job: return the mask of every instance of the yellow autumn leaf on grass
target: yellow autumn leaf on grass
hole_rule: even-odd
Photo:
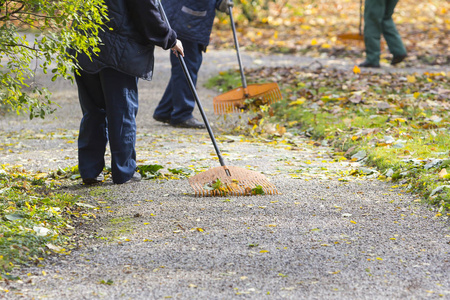
[[[420,96],[420,92],[415,92],[413,95],[415,99],[416,97],[416,99]]]
[[[260,253],[268,253],[270,251],[266,250],[261,250]]]
[[[317,41],[315,38],[313,40],[312,38],[311,45],[315,46],[313,45],[317,45]]]
[[[416,77],[413,75],[408,75],[407,77],[407,81],[410,83],[415,83],[416,81]]]
[[[397,118],[393,120],[395,122],[404,123],[407,121],[405,119],[401,118]]]
[[[360,68],[356,65],[353,67],[353,73],[356,74],[360,74],[361,72]]]
[[[296,100],[289,103],[289,106],[299,105],[303,104],[306,100],[306,98],[302,97],[300,98],[299,98]]]
[[[351,220],[349,221],[353,224],[356,224],[358,222]]]

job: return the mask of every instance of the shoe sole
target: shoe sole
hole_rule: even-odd
[[[85,179],[84,181],[83,179],[83,184],[86,185],[92,185],[101,183],[104,181],[100,181],[95,179]]]
[[[168,124],[170,123],[170,119],[157,118],[153,117],[154,120],[162,123]]]
[[[207,127],[205,126],[190,126],[182,125],[178,125],[174,124],[176,125],[171,124],[171,126],[178,128],[186,128],[199,129],[203,129]]]

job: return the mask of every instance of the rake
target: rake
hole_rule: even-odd
[[[259,106],[264,105],[270,105],[283,99],[282,98],[281,92],[277,83],[267,83],[247,85],[246,79],[244,73],[242,61],[239,48],[235,25],[232,13],[232,5],[228,4],[228,8],[236,52],[240,71],[242,86],[215,97],[213,100],[214,110],[215,114],[237,113],[242,111],[245,108],[247,100],[250,100]]]
[[[181,54],[177,55],[188,83],[208,132],[221,166],[210,169],[189,178],[189,183],[194,190],[195,196],[225,196],[227,195],[242,196],[262,194],[278,194],[276,187],[267,180],[265,176],[257,172],[238,167],[230,166],[226,166],[211,128],[199,98],[186,64]],[[160,1],[158,0],[161,13],[168,25],[170,25]]]
[[[347,33],[339,34],[338,37],[341,40],[347,40],[360,41],[364,41],[364,36],[362,30],[363,9],[362,1],[363,0],[360,0],[359,13],[359,32],[357,33]]]

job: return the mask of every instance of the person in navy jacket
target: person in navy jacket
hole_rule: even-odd
[[[206,49],[209,43],[216,9],[223,12],[228,12],[228,7],[233,5],[232,0],[163,0],[163,6],[170,24],[177,33],[178,37],[182,42],[185,50],[185,61],[194,84],[196,84],[198,72],[201,66],[203,57],[202,54]],[[176,56],[172,52],[170,56],[171,64],[171,77],[162,98],[154,112],[153,117],[156,121],[167,123],[175,127],[196,128],[205,128],[204,124],[193,117],[193,112],[195,105],[195,100],[193,96],[180,64]]]
[[[136,154],[135,150],[136,132],[136,116],[138,109],[138,79],[151,80],[153,74],[154,58],[153,54],[155,45],[167,49],[171,49],[175,52],[183,54],[183,45],[177,38],[177,33],[163,20],[158,0],[104,0],[108,10],[109,21],[103,26],[103,31],[98,32],[101,40],[100,52],[96,54],[92,53],[90,57],[83,53],[74,53],[78,67],[75,77],[78,89],[79,100],[83,115],[80,126],[78,144],[79,171],[84,184],[94,184],[104,180],[102,172],[105,166],[104,156],[108,141],[111,152],[111,161],[112,179],[114,183],[119,184],[131,181],[139,181],[141,176],[136,170]]]

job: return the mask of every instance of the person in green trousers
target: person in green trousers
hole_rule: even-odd
[[[364,17],[364,39],[366,55],[366,60],[358,66],[360,67],[375,68],[380,68],[380,62],[379,64],[381,48],[380,43],[381,35],[382,33],[389,49],[393,56],[391,61],[391,65],[395,65],[403,61],[407,57],[407,53],[401,38],[397,30],[392,17],[395,8],[399,0],[365,0]]]

